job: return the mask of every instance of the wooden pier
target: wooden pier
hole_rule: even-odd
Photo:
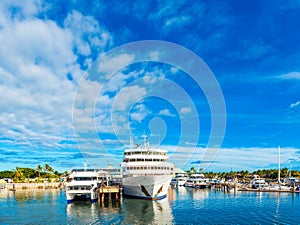
[[[245,188],[239,188],[238,191],[253,192],[272,192],[287,193],[300,193],[300,191],[294,190],[295,189],[287,190],[279,190],[261,189],[257,188],[259,189]]]
[[[118,186],[104,186],[99,188],[98,187],[97,193],[98,191],[98,201],[100,201],[103,205],[104,203],[104,201],[107,200],[110,202],[114,199],[117,201],[122,201],[122,191],[120,187]]]

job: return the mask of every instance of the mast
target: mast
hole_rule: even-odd
[[[130,149],[134,148],[133,147],[133,138],[131,134],[130,136]]]
[[[144,147],[146,150],[147,146],[147,135],[145,134],[141,136],[144,138]]]
[[[280,146],[278,146],[278,183],[280,183]]]

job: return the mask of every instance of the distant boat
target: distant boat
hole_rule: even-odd
[[[99,170],[93,169],[74,169],[73,171],[72,169],[70,176],[68,178],[72,180],[66,184],[66,193],[67,203],[70,203],[77,199],[80,200],[90,199],[91,203],[96,201],[98,196],[97,193],[97,188],[103,185],[107,185],[108,179],[108,175],[106,171]]]
[[[261,188],[259,189],[263,188],[265,188],[269,185],[268,184],[263,178],[261,178],[257,175],[255,175],[253,179],[250,182],[250,183],[253,189],[254,188],[256,189]]]
[[[171,183],[171,185],[176,186],[184,186],[188,178],[188,174],[187,176],[186,172],[182,171],[177,171],[179,172],[175,172],[175,176],[176,177],[172,178]]]
[[[187,180],[185,184],[186,187],[199,188],[203,189],[208,187],[210,183],[208,178],[205,178],[204,174],[200,173],[196,173],[198,174],[192,174]]]
[[[174,167],[173,163],[167,161],[168,159],[167,150],[156,148],[151,148],[147,142],[146,144],[146,136],[144,136],[144,146],[138,145],[134,148],[132,138],[130,140],[130,147],[124,151],[124,157],[122,165],[123,177],[122,181],[123,189],[124,194],[129,196],[146,199],[155,200],[161,199],[166,197],[167,193],[172,177],[174,173]]]

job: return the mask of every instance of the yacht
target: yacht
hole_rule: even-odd
[[[261,179],[258,175],[254,175],[254,177],[250,182],[250,183],[252,187],[253,188],[257,189],[266,188],[268,187],[268,183],[262,178]]]
[[[203,189],[208,187],[210,183],[208,178],[205,178],[204,174],[200,173],[196,173],[198,174],[192,174],[187,180],[185,184],[186,187],[201,188]]]
[[[124,156],[122,164],[121,163],[123,176],[122,180],[123,190],[124,194],[133,197],[154,200],[165,198],[173,175],[174,175],[174,166],[172,162],[168,162],[168,158],[167,151],[159,148],[151,148],[147,142],[146,144],[146,137],[144,134],[144,147],[138,144],[134,148],[132,136],[130,139],[130,147],[124,151]]]
[[[181,171],[179,172],[175,172],[175,176],[176,177],[172,178],[171,183],[171,185],[176,186],[184,186],[188,178],[188,177],[186,173],[187,172]]]
[[[70,174],[69,178],[71,181],[66,184],[66,193],[67,203],[70,203],[74,201],[72,200],[79,199],[90,199],[91,203],[96,201],[98,197],[97,193],[97,189],[102,186],[106,186],[108,181],[108,175],[106,171],[99,170],[95,169],[73,169]]]

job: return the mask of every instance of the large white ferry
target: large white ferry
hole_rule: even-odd
[[[122,166],[123,177],[122,182],[124,194],[129,196],[146,199],[155,200],[161,199],[166,197],[167,193],[172,177],[174,173],[174,165],[170,162],[166,161],[168,160],[167,150],[160,149],[156,148],[151,148],[147,142],[146,144],[146,136],[144,136],[144,146],[136,145],[136,147],[133,147],[133,141],[131,136],[130,143],[130,147],[124,151],[124,156]]]
[[[97,199],[98,195],[97,194],[97,188],[98,188],[103,185],[107,185],[108,177],[107,172],[105,171],[94,169],[74,169],[73,171],[72,169],[70,176],[68,178],[72,180],[66,184],[66,193],[67,203],[71,203],[75,199],[90,199],[92,203],[93,201],[94,203]]]

